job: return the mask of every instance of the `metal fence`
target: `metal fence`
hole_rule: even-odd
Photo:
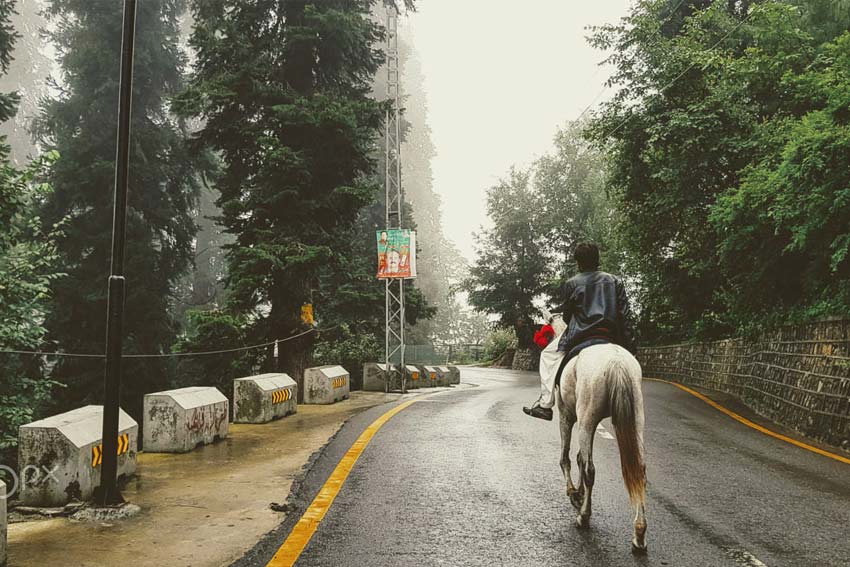
[[[710,342],[643,348],[637,353],[646,375],[714,389],[733,394],[761,415],[793,428],[810,437],[850,450],[850,320],[837,320],[783,327],[751,339],[732,339]]]

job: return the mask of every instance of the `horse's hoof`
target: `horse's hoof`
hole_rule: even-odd
[[[577,529],[587,529],[589,526],[589,517],[584,516],[580,515],[576,516],[575,525]]]
[[[645,543],[640,547],[633,539],[631,546],[633,555],[646,555],[648,550],[647,544]]]

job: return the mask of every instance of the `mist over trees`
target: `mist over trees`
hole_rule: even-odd
[[[531,337],[528,331],[540,317],[540,306],[561,304],[558,294],[563,282],[577,272],[571,254],[577,243],[592,240],[600,245],[603,267],[621,274],[623,258],[616,231],[615,210],[605,191],[604,155],[581,136],[584,123],[570,123],[556,132],[553,150],[537,159],[528,169],[512,168],[506,177],[487,191],[487,210],[492,226],[479,232],[476,239],[477,257],[465,282],[471,304],[481,311],[498,315],[497,327],[514,327],[521,348],[531,348]]]
[[[538,208],[530,225],[550,250],[544,276],[556,280],[570,275],[569,254],[577,241],[590,239],[602,245],[602,268],[625,277],[635,302],[643,342],[678,341],[729,336],[789,322],[850,315],[850,166],[850,3],[845,0],[745,1],[643,0],[618,23],[591,29],[590,43],[610,53],[612,98],[591,112],[587,123],[571,126],[557,134],[553,152],[537,161],[528,172]],[[532,286],[525,286],[512,307],[504,306],[484,292],[506,287],[492,267],[494,250],[505,254],[515,243],[495,238],[512,220],[491,212],[494,227],[483,233],[484,245],[472,273],[473,304],[509,322],[518,313],[553,296]],[[529,197],[517,194],[513,203],[518,215]],[[491,200],[501,192],[499,185],[490,191]]]
[[[279,369],[298,376],[305,366],[326,361],[348,366],[356,376],[364,361],[378,359],[383,354],[384,288],[376,279],[375,229],[383,226],[383,98],[378,71],[384,56],[384,5],[376,0],[319,3],[156,0],[139,4],[136,35],[127,246],[126,353],[143,355],[126,361],[121,407],[139,418],[142,394],[170,387],[209,384],[230,392],[232,378],[265,369]],[[9,451],[3,462],[13,462],[18,425],[43,416],[101,400],[106,290],[109,268],[122,2],[47,0],[23,5],[0,0],[0,64],[5,95],[0,100],[0,118],[22,164],[34,160],[26,169],[11,166],[8,146],[1,147],[2,185],[0,192],[0,348],[89,355],[93,357],[1,355],[0,448]],[[315,330],[301,319],[303,304],[313,304],[319,331],[282,346],[276,359],[271,348],[214,356],[170,358],[169,353],[231,349]],[[415,285],[406,286],[409,325],[436,313]],[[422,153],[409,181],[429,171],[430,155]],[[424,119],[415,126],[406,125],[405,136],[415,136]],[[414,194],[427,197],[429,180]],[[10,76],[5,73],[16,66],[27,68]],[[408,202],[410,226],[417,224]]]
[[[10,156],[13,164],[23,166],[38,154],[31,131],[32,121],[38,114],[41,100],[48,95],[49,90],[48,78],[52,70],[53,64],[46,52],[42,34],[47,22],[42,11],[45,7],[44,0],[28,0],[11,3],[12,9],[9,13],[9,25],[17,36],[10,54],[11,58],[7,73],[0,78],[0,92],[16,92],[19,98],[16,113],[0,125],[0,133],[6,136],[7,142],[11,148]]]
[[[51,304],[46,322],[50,350],[73,353],[102,353],[111,245],[118,73],[123,5],[109,0],[88,1],[48,0],[45,14],[52,25],[50,37],[61,67],[62,87],[57,96],[45,102],[34,127],[41,147],[59,156],[46,177],[53,189],[43,205],[43,219],[48,225],[63,221],[63,232],[57,243],[64,276],[51,286]],[[129,281],[125,306],[125,353],[168,353],[178,334],[169,300],[175,284],[191,263],[191,241],[196,231],[189,212],[197,197],[196,161],[187,153],[185,125],[169,112],[168,100],[182,89],[185,55],[178,49],[178,20],[183,8],[182,2],[156,0],[139,4],[135,57],[141,64],[135,69],[132,117],[132,141],[126,247],[126,275]],[[61,403],[76,406],[97,401],[103,379],[103,364],[97,359],[59,358],[52,375],[65,385]],[[122,391],[127,409],[140,409],[141,394],[169,385],[163,359],[149,359],[132,365],[134,380],[128,380]]]
[[[850,314],[850,0],[737,1],[640,0],[622,21],[590,30],[590,42],[610,54],[612,97],[579,122],[563,125],[548,153],[526,167],[511,168],[487,195],[491,224],[478,234],[478,258],[469,266],[443,232],[442,208],[430,166],[436,151],[428,125],[427,95],[416,51],[402,24],[400,48],[403,92],[403,179],[407,225],[419,231],[419,280],[405,289],[410,343],[479,342],[491,317],[504,327],[533,323],[541,303],[557,303],[559,283],[573,274],[572,249],[582,239],[601,244],[603,268],[627,279],[644,343],[727,336],[785,322]],[[130,178],[125,352],[150,357],[130,359],[121,404],[137,416],[143,392],[205,383],[229,390],[232,377],[276,368],[295,374],[311,363],[340,362],[357,374],[363,362],[383,355],[384,288],[376,279],[374,233],[384,225],[383,128],[385,91],[383,5],[375,0],[282,3],[270,0],[150,0],[139,4]],[[110,0],[0,1],[0,231],[0,349],[97,355],[91,358],[1,354],[0,449],[12,453],[18,424],[101,399],[107,277],[109,272],[121,3]],[[170,358],[170,354],[242,347],[304,334],[274,357],[272,347],[211,357]],[[318,325],[314,333],[301,316],[303,305],[312,305]]]

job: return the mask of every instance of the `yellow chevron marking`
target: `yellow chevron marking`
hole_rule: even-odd
[[[291,389],[284,389],[282,390],[277,390],[272,392],[272,403],[275,404],[283,403],[292,399],[292,393]]]
[[[125,433],[120,435],[117,440],[117,455],[121,455],[128,452],[130,444],[129,434]],[[92,447],[92,467],[94,468],[102,464],[103,446],[101,443]]]

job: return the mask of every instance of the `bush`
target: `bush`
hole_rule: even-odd
[[[493,330],[485,337],[484,346],[485,358],[492,361],[499,358],[509,349],[515,349],[517,346],[517,337],[513,328],[499,328]]]
[[[339,329],[321,336],[316,344],[313,356],[314,362],[318,365],[330,364],[343,366],[350,373],[351,385],[352,389],[362,389],[362,365],[367,362],[379,362],[384,360],[384,346],[379,338],[370,333],[357,333],[347,325],[342,325]]]

